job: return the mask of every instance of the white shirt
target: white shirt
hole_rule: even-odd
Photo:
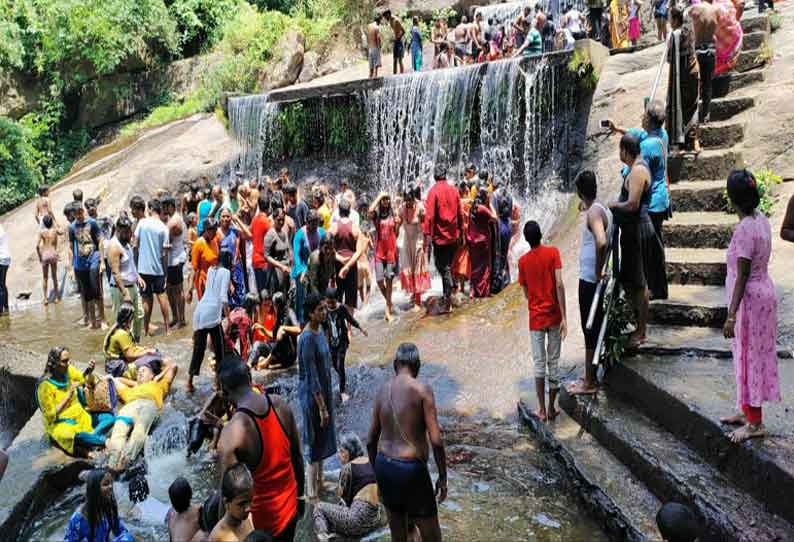
[[[0,225],[0,265],[10,266],[11,260],[11,256],[8,241],[7,235],[2,225]]]
[[[360,215],[355,209],[351,209],[350,212],[349,217],[356,226],[360,226]],[[331,225],[339,221],[340,217],[339,213],[338,208],[333,211],[331,219]]]
[[[221,323],[223,316],[223,307],[228,301],[228,293],[230,278],[230,273],[227,269],[216,266],[209,269],[204,294],[202,298],[199,302],[193,314],[193,330],[207,329],[215,327]]]
[[[572,9],[566,14],[567,18],[567,22],[566,27],[572,34],[581,32],[582,31],[580,22],[581,14],[578,10]]]
[[[179,266],[185,263],[187,258],[185,242],[186,238],[186,226],[183,220],[181,222],[181,227],[182,231],[180,235],[175,237],[170,237],[170,231],[169,229],[170,245],[171,245],[168,258],[168,266],[170,267]]]

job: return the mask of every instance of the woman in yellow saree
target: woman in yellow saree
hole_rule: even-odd
[[[69,455],[87,457],[89,448],[104,446],[105,437],[101,435],[112,427],[112,419],[99,424],[94,428],[91,416],[81,404],[79,396],[85,383],[85,377],[93,371],[94,363],[90,362],[85,372],[81,372],[70,363],[70,353],[65,347],[55,347],[49,353],[45,373],[37,387],[37,401],[44,419],[44,429],[51,442]]]

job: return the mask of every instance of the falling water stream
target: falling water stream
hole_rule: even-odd
[[[358,313],[370,337],[355,334],[347,359],[351,401],[339,407],[338,428],[366,437],[374,394],[389,377],[392,355],[401,341],[416,342],[423,356],[421,379],[434,387],[449,457],[451,494],[439,511],[445,540],[484,542],[514,540],[602,542],[608,539],[562,488],[562,476],[553,458],[536,449],[534,441],[521,429],[515,403],[532,389],[526,332],[526,306],[520,291],[514,286],[494,298],[469,303],[449,317],[428,317],[409,310],[405,293],[396,293],[397,319],[390,324],[383,323],[383,301],[376,295],[370,306]],[[525,210],[550,227],[562,207],[568,133],[577,108],[574,95],[566,85],[565,62],[514,61],[386,79],[382,88],[350,98],[364,117],[347,120],[365,130],[370,144],[360,155],[346,158],[366,170],[367,189],[395,189],[419,177],[425,180],[442,154],[457,173],[470,159],[484,165],[521,200]],[[185,476],[193,485],[195,501],[202,501],[215,486],[217,478],[212,455],[205,450],[189,460],[185,455],[185,421],[196,413],[211,391],[207,366],[194,397],[184,394],[184,373],[180,376],[145,450],[153,503],[168,503],[167,488],[176,476]],[[79,304],[72,298],[59,305],[26,308],[0,320],[0,340],[39,353],[42,369],[48,348],[62,344],[70,348],[74,360],[100,359],[102,336],[78,326]],[[276,165],[265,159],[285,120],[278,114],[283,105],[262,95],[231,99],[229,110],[231,130],[242,148],[237,169],[260,178]],[[81,501],[79,489],[71,489],[30,526],[29,541],[61,541],[68,518]],[[156,506],[131,511],[123,482],[115,487],[123,517],[140,541],[163,540],[166,535]],[[192,339],[188,330],[181,330],[168,337],[157,335],[145,342],[172,357],[183,370],[189,363]],[[295,371],[268,377],[268,382],[278,382],[297,413]],[[305,109],[323,120],[331,117],[320,105],[306,104]],[[20,493],[26,489],[4,479],[2,490]],[[301,542],[313,540],[306,522],[299,529]],[[389,540],[384,529],[366,540]],[[332,473],[340,468],[335,458],[325,466]],[[437,295],[441,287],[436,276],[430,295]]]
[[[517,18],[527,6],[532,10],[530,16],[534,16],[534,9],[536,5],[540,5],[543,9],[544,13],[551,15],[558,27],[561,16],[565,11],[565,6],[572,5],[581,12],[584,12],[586,4],[585,0],[544,0],[540,1],[530,0],[519,0],[517,1],[507,2],[478,7],[474,13],[481,13],[485,22],[493,21],[494,26],[498,26],[503,24],[508,25],[517,19]]]

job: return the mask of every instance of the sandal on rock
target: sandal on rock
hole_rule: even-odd
[[[732,442],[738,444],[754,438],[764,438],[768,434],[763,424],[757,425],[747,424],[729,434]]]

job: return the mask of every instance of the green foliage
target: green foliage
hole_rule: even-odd
[[[579,82],[580,87],[584,90],[592,91],[596,88],[598,81],[598,76],[591,62],[589,55],[585,49],[575,49],[568,64],[568,70],[576,76]]]
[[[627,326],[635,321],[632,310],[627,300],[621,293],[620,289],[617,285],[612,295],[616,296],[610,310],[608,317],[608,321],[602,349],[602,357],[607,368],[621,361],[624,355],[626,346],[629,340],[629,336],[623,333]]]
[[[236,15],[239,5],[237,0],[175,0],[169,7],[169,11],[176,21],[179,35],[180,43],[183,53],[190,54],[204,50],[210,50],[223,36],[223,25]]]
[[[119,133],[123,137],[134,135],[143,130],[163,125],[174,121],[179,120],[200,112],[206,109],[206,105],[198,95],[194,94],[184,100],[166,104],[155,108],[143,120],[126,125]]]
[[[757,210],[768,217],[773,213],[773,208],[777,200],[775,193],[775,187],[783,182],[782,177],[767,169],[752,171],[754,177],[755,177],[760,198],[760,202]],[[726,204],[726,212],[732,213],[736,212],[730,200],[727,195],[727,188],[724,192]]]
[[[27,194],[41,183],[41,177],[36,168],[36,152],[31,143],[26,128],[6,117],[0,117],[0,212],[4,212],[16,206],[27,198]]]

